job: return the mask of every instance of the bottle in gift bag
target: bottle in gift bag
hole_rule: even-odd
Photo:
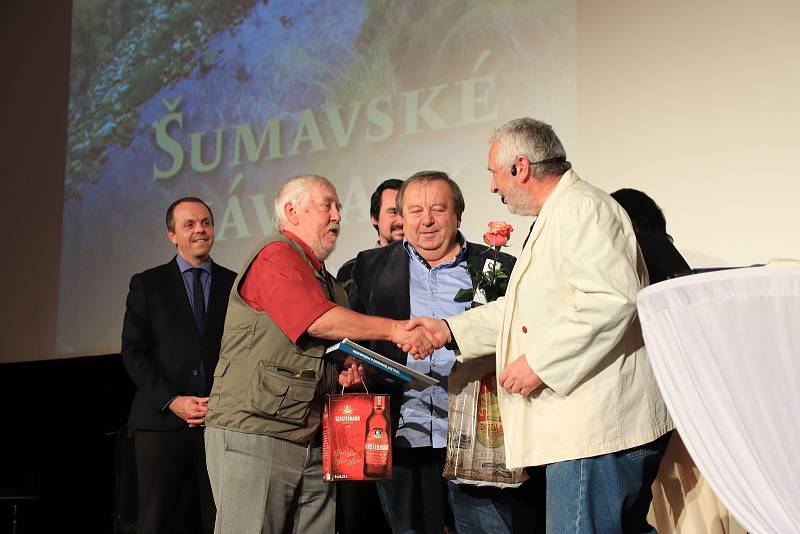
[[[389,453],[389,434],[387,426],[387,418],[385,412],[385,397],[381,395],[375,395],[374,400],[373,411],[367,420],[364,450],[364,476],[384,478],[387,473]]]
[[[495,373],[489,373],[481,379],[478,400],[477,429],[477,438],[481,445],[490,449],[494,449],[504,444],[504,435],[497,396]]]

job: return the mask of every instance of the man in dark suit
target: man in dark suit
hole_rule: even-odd
[[[131,278],[122,333],[122,356],[124,364],[136,387],[128,424],[134,431],[139,503],[137,534],[191,532],[213,533],[214,507],[205,461],[203,428],[214,369],[217,363],[228,298],[236,274],[212,261],[209,256],[214,240],[214,220],[210,209],[200,198],[186,197],[172,203],[166,213],[167,236],[177,249],[177,256],[167,263],[135,275]]]
[[[397,194],[402,184],[402,180],[396,179],[388,179],[379,184],[371,196],[370,207],[370,220],[378,235],[378,239],[375,245],[376,248],[382,247],[399,240],[403,239],[404,235],[402,221],[396,206],[396,200]],[[337,273],[336,277],[348,292],[352,279],[352,271],[355,265],[356,259],[355,257],[342,264]]]
[[[464,208],[463,196],[458,186],[445,172],[423,171],[405,181],[396,197],[402,218],[405,239],[380,248],[363,251],[357,257],[348,299],[352,310],[362,313],[400,319],[430,314],[445,318],[470,308],[470,301],[455,298],[460,289],[472,289],[472,282],[466,268],[468,262],[481,272],[487,260],[492,260],[486,246],[467,242],[458,230]],[[401,387],[390,390],[393,431],[394,481],[378,481],[378,492],[388,521],[395,532],[441,532],[448,491],[459,533],[463,530],[460,521],[479,516],[497,519],[491,525],[490,531],[511,531],[510,503],[501,502],[501,489],[490,488],[477,497],[451,483],[450,489],[441,476],[447,437],[447,379],[455,361],[453,351],[441,348],[424,361],[417,362],[390,342],[370,342],[370,348],[395,360],[439,379],[441,383],[418,393]],[[506,272],[510,273],[514,263],[513,256],[501,253],[498,259]]]

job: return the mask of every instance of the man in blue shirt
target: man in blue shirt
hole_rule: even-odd
[[[468,261],[475,263],[480,271],[489,257],[486,246],[467,242],[458,230],[464,209],[463,196],[457,184],[444,172],[423,170],[404,182],[397,195],[397,207],[402,217],[405,239],[380,248],[361,252],[357,257],[349,297],[351,308],[357,312],[400,319],[421,316],[443,318],[460,313],[470,307],[470,303],[454,300],[460,289],[472,288],[472,281],[466,267]],[[447,380],[455,362],[454,352],[443,347],[424,360],[415,360],[390,343],[372,342],[370,348],[437,379],[441,382],[424,390],[398,389],[391,392],[393,435],[393,481],[378,481],[378,490],[387,519],[394,532],[441,533],[447,499],[451,504],[459,532],[478,531],[486,527],[469,527],[470,520],[476,516],[491,522],[491,532],[511,532],[510,506],[498,488],[490,488],[476,496],[452,483],[448,486],[442,475],[447,442],[447,421],[448,405]],[[514,257],[501,253],[499,260],[508,273],[513,266]]]

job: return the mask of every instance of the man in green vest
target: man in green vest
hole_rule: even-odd
[[[331,340],[349,339],[390,341],[417,355],[431,354],[432,345],[424,329],[406,330],[406,322],[362,315],[346,309],[347,296],[341,285],[326,270],[323,262],[333,251],[340,231],[341,207],[334,186],[324,177],[309,175],[292,177],[281,186],[275,198],[275,225],[278,231],[259,245],[244,264],[231,292],[219,360],[208,405],[205,436],[208,470],[217,509],[216,534],[242,534],[268,532],[334,533],[335,490],[322,481],[320,417],[323,395],[335,392],[338,384],[349,386],[359,378],[353,367],[338,374],[335,366],[325,360],[324,353]]]

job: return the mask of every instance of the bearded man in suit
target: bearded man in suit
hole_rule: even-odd
[[[177,248],[177,255],[167,263],[135,275],[131,278],[122,333],[122,360],[136,387],[128,425],[133,429],[137,469],[139,512],[137,530],[139,534],[213,532],[215,510],[206,467],[203,428],[214,369],[217,363],[229,295],[236,273],[213,262],[209,256],[215,239],[213,213],[204,201],[195,197],[184,197],[172,203],[166,213],[167,237]]]

